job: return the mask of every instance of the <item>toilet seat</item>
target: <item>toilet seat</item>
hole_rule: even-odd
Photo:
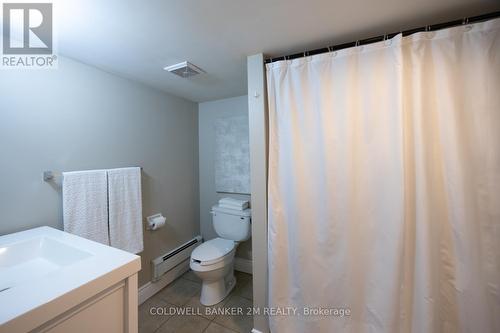
[[[191,258],[190,267],[193,271],[200,272],[205,272],[216,271],[223,268],[228,267],[231,265],[234,257],[234,252],[232,253],[227,255],[223,257],[220,261],[207,265],[203,265],[200,263],[192,259]]]
[[[191,257],[191,262],[201,266],[208,266],[216,264],[220,262],[227,261],[224,259],[232,259],[232,255],[235,249],[235,243],[234,241],[221,238],[216,238],[203,243],[200,245],[192,252]]]

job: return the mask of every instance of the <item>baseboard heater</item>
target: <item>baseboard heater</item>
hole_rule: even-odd
[[[161,277],[163,275],[181,263],[190,258],[192,252],[198,245],[202,243],[202,236],[198,236],[193,239],[187,242],[173,250],[151,261],[153,274],[152,278],[153,282],[159,280]]]

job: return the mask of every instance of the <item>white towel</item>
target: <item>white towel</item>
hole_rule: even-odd
[[[230,209],[243,210],[248,208],[249,206],[249,202],[245,200],[239,200],[231,198],[223,198],[219,200],[219,207]]]
[[[141,183],[141,171],[139,167],[125,168],[107,170],[108,180],[109,221],[110,245],[117,248],[133,253],[143,252],[142,208]]]
[[[65,231],[109,246],[108,219],[107,192],[107,175],[105,170],[94,170],[90,171],[67,172],[63,173],[63,218]]]
[[[244,208],[236,206],[223,204],[219,204],[220,209],[221,208],[233,210],[237,210],[242,211],[246,209],[247,208]]]

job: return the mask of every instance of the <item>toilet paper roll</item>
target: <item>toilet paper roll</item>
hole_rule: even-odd
[[[148,218],[149,230],[156,230],[164,226],[166,221],[166,219],[164,216],[160,215],[156,215]]]

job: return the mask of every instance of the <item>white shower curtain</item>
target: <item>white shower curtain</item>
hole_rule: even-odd
[[[289,310],[269,316],[273,333],[315,332],[500,332],[500,19],[434,32],[421,33],[374,44],[306,58],[267,64],[270,127],[269,152],[269,307]]]

